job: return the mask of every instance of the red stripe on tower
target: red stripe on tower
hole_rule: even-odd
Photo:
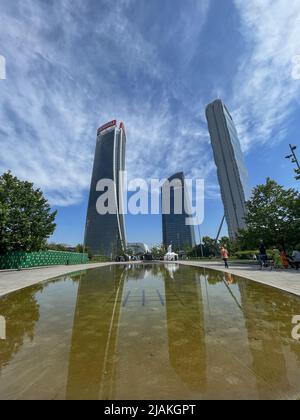
[[[97,131],[98,136],[102,131],[103,131],[111,127],[113,127],[117,125],[117,121],[115,120],[113,120],[109,122],[100,127]]]

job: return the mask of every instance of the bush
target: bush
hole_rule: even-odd
[[[239,251],[235,253],[235,256],[240,260],[253,260],[253,256],[256,255],[257,257],[259,253],[258,250],[247,250],[245,251]],[[273,251],[271,250],[267,250],[267,254],[268,258],[271,258],[272,256]]]
[[[252,250],[254,251],[248,250],[244,251],[239,251],[235,253],[235,255],[238,259],[243,260],[248,260],[253,259],[253,255],[257,255],[257,250]]]

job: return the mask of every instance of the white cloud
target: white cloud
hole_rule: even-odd
[[[131,0],[119,0],[112,8],[109,0],[102,1],[97,23],[88,21],[94,15],[89,2],[63,0],[58,4],[28,0],[20,0],[13,3],[1,4],[1,35],[3,42],[3,54],[7,59],[7,80],[1,83],[0,146],[0,171],[11,169],[18,177],[31,180],[44,190],[53,205],[71,205],[81,201],[83,194],[89,187],[97,126],[115,117],[125,121],[128,136],[127,161],[130,177],[164,177],[183,169],[188,173],[193,166],[198,168],[197,175],[207,176],[211,170],[211,165],[199,161],[207,155],[207,134],[205,128],[199,128],[198,121],[190,117],[188,105],[182,103],[182,116],[174,116],[171,103],[173,98],[182,102],[172,80],[173,71],[159,53],[160,45],[146,39],[125,13],[132,4]],[[192,57],[193,48],[186,49],[199,35],[207,14],[209,1],[206,0],[196,7],[191,18],[188,8],[178,20],[178,27],[172,27],[173,31],[181,31],[182,60],[187,64]],[[153,89],[156,83],[161,89]]]
[[[245,54],[242,58],[238,74],[235,80],[233,101],[235,109],[233,114],[238,126],[243,147],[246,150],[258,143],[263,144],[267,142],[271,145],[280,142],[285,136],[292,112],[295,110],[295,101],[300,99],[300,81],[296,81],[292,76],[292,69],[293,57],[300,54],[300,0],[253,0],[249,1],[235,0],[235,4],[240,14],[241,20],[241,32],[245,40]]]

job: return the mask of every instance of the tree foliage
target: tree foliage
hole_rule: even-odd
[[[69,252],[71,247],[66,244],[59,243],[55,243],[51,242],[52,243],[47,244],[47,246],[46,246],[48,250],[57,251],[65,252]]]
[[[166,253],[167,252],[167,248],[164,245],[160,244],[159,245],[155,245],[152,247],[151,248],[150,252],[154,259],[162,259]]]
[[[245,221],[248,228],[240,232],[238,240],[242,249],[249,249],[256,248],[262,239],[267,247],[278,246],[285,248],[294,246],[300,242],[300,195],[295,189],[285,189],[274,181],[268,178],[265,183],[254,188],[251,199],[247,203],[247,214]]]
[[[202,238],[204,255],[205,257],[216,256],[217,254],[217,245],[215,239],[209,237],[209,236],[205,236]]]
[[[202,239],[202,244],[196,246],[193,250],[190,255],[192,257],[202,257],[202,253],[205,258],[211,257],[215,257],[219,255],[221,246],[225,246],[229,251],[230,255],[234,255],[238,248],[236,241],[232,241],[229,237],[225,236],[220,239],[217,243],[216,240],[208,236],[204,236]]]
[[[234,240],[233,240],[226,236],[223,236],[219,241],[219,245],[220,247],[223,246],[228,250],[230,255],[231,255],[235,254],[238,250],[237,242]]]
[[[20,180],[12,175],[10,172],[5,172],[0,178],[0,254],[15,251],[26,251],[28,252],[37,251],[44,248],[47,239],[54,231],[56,226],[54,222],[56,215],[56,211],[52,212],[50,207],[41,190],[34,188],[32,183]]]

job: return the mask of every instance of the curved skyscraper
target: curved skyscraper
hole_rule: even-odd
[[[89,248],[93,255],[102,255],[113,258],[126,248],[126,244],[124,216],[122,211],[123,207],[123,180],[122,173],[125,169],[125,160],[126,138],[124,124],[117,125],[117,121],[113,120],[99,128],[97,132],[97,139],[89,199],[87,215],[85,235],[85,246]],[[113,182],[113,193],[112,202],[109,207],[115,210],[106,214],[100,214],[97,208],[97,202],[100,196],[108,191],[99,191],[98,182],[105,179]]]
[[[185,250],[186,247],[195,247],[195,237],[194,226],[186,225],[186,219],[192,216],[188,212],[190,212],[190,199],[185,184],[184,174],[181,172],[170,177],[166,183],[162,187],[162,214],[163,244],[166,246],[172,245],[174,250]],[[176,203],[180,208],[176,209],[175,200],[177,195]],[[164,211],[168,208],[168,212]]]
[[[228,226],[229,236],[233,239],[237,236],[238,230],[245,228],[246,205],[245,204],[248,193],[248,176],[236,128],[229,112],[222,100],[217,100],[207,106],[206,110],[206,114],[216,166],[217,166],[218,176],[227,224]]]

